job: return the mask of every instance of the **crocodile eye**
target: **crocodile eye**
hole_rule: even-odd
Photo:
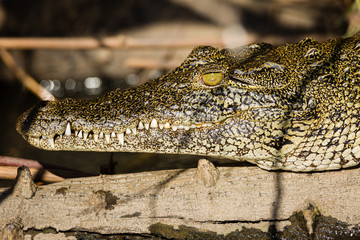
[[[202,78],[204,83],[209,86],[214,86],[219,84],[222,80],[224,76],[223,77],[223,73],[219,72],[212,72],[204,74],[203,73]]]

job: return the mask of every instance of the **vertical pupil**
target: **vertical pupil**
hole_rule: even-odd
[[[212,86],[217,85],[222,79],[222,74],[218,72],[212,72],[210,73],[204,74],[203,76],[203,80],[205,83],[206,84]]]

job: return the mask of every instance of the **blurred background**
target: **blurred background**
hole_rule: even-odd
[[[112,1],[108,0],[64,0],[60,1],[42,0],[35,1],[19,0],[1,0],[0,5],[0,38],[16,37],[20,40],[30,37],[41,37],[56,38],[71,37],[75,43],[82,43],[78,40],[90,38],[96,40],[113,39],[126,44],[120,47],[111,48],[106,45],[94,48],[73,47],[69,49],[56,47],[16,47],[9,50],[18,65],[59,99],[70,97],[77,98],[90,98],[118,88],[127,88],[137,86],[169,71],[181,63],[195,45],[212,45],[216,47],[233,47],[254,42],[266,42],[276,45],[287,43],[294,43],[306,37],[312,37],[319,42],[330,38],[351,36],[359,30],[360,17],[358,7],[359,1],[345,0],[207,0],[200,1],[184,0],[159,0],[155,1],[137,0]],[[190,156],[118,153],[54,152],[35,149],[22,139],[15,129],[15,123],[18,116],[24,111],[40,100],[22,85],[14,75],[1,61],[0,66],[0,121],[2,128],[0,140],[0,156],[5,156],[36,160],[44,165],[50,164],[73,169],[96,175],[100,173],[123,173],[164,169],[196,167],[199,157]],[[224,163],[216,159],[211,159],[216,162]]]

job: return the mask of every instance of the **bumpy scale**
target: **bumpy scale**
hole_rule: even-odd
[[[360,89],[360,34],[351,38],[330,40],[320,43],[308,38],[296,44],[289,44],[277,47],[264,43],[252,44],[235,49],[218,49],[205,46],[195,48],[181,65],[170,73],[166,74],[139,87],[123,91],[117,90],[91,100],[80,100],[68,99],[58,102],[41,102],[20,116],[17,125],[17,129],[29,143],[39,148],[50,150],[142,152],[163,153],[190,154],[220,157],[255,163],[261,168],[270,170],[279,169],[294,171],[318,171],[344,168],[358,165],[360,157],[360,133],[359,129]]]

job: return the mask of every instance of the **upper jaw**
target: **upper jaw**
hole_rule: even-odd
[[[166,120],[163,117],[146,119],[147,118],[136,118],[129,121],[125,120],[126,124],[122,124],[114,120],[111,122],[117,125],[106,123],[102,126],[91,124],[77,120],[72,121],[64,115],[63,119],[55,120],[55,123],[48,119],[36,120],[31,123],[26,122],[31,109],[20,116],[17,125],[18,132],[33,145],[36,147],[51,150],[74,150],[78,149],[86,150],[86,148],[96,148],[96,144],[101,145],[106,149],[106,145],[117,143],[119,147],[124,146],[129,136],[136,137],[140,134],[143,138],[152,131],[158,131],[160,135],[162,131],[183,132],[191,131],[192,129],[208,127],[219,123],[217,122],[198,122],[190,123],[177,119],[176,121]],[[65,140],[74,141],[73,149],[67,149],[70,147],[63,147],[67,144]],[[88,150],[100,150],[98,149],[87,149]]]

